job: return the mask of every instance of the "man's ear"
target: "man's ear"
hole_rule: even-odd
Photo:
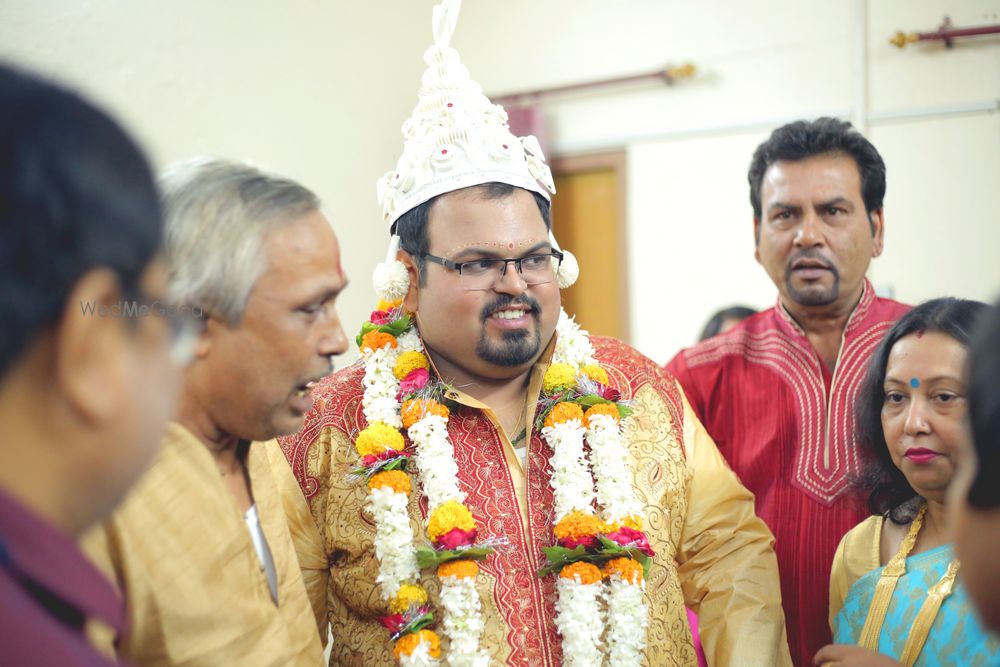
[[[872,257],[876,258],[880,256],[884,249],[884,209],[880,208],[869,212],[869,220],[873,237]]]
[[[753,219],[754,247],[755,245],[754,258],[760,264],[759,244],[761,228],[760,220],[756,215]]]
[[[54,365],[55,381],[70,407],[82,420],[92,423],[104,423],[114,418],[129,389],[127,368],[129,357],[126,351],[129,322],[125,322],[126,314],[121,311],[122,294],[117,276],[109,269],[102,268],[89,271],[76,283],[67,298],[59,321],[54,331]]]
[[[416,313],[418,309],[419,301],[419,292],[420,268],[411,254],[407,251],[402,249],[397,252],[397,258],[406,268],[409,278],[409,284],[407,294],[404,296],[402,305],[407,312]]]
[[[199,332],[195,345],[194,360],[201,360],[208,356],[216,342],[222,328],[227,328],[227,324],[221,320],[211,317],[206,314]]]

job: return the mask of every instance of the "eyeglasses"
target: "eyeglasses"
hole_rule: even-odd
[[[528,286],[545,284],[553,281],[564,256],[561,251],[553,250],[548,252],[533,254],[520,258],[497,258],[481,259],[457,263],[447,259],[426,253],[420,255],[424,258],[454,271],[458,271],[463,288],[468,291],[489,290],[505,275],[508,264],[513,263],[519,275]]]

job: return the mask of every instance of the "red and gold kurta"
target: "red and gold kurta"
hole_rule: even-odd
[[[860,469],[854,436],[854,401],[873,352],[885,333],[909,307],[877,296],[866,280],[861,299],[847,322],[836,367],[831,373],[814,350],[802,330],[780,303],[746,320],[732,330],[679,353],[666,367],[680,382],[694,410],[742,482],[755,494],[757,511],[775,534],[791,652],[796,665],[811,665],[814,653],[832,639],[827,621],[830,566],[837,546],[843,535],[868,515],[864,499],[849,490],[850,477]]]
[[[613,385],[634,402],[634,415],[624,423],[636,488],[645,505],[647,533],[656,552],[645,593],[650,607],[647,658],[648,665],[697,665],[684,604],[698,612],[703,643],[711,665],[789,665],[771,534],[754,513],[752,496],[741,486],[694,415],[676,382],[653,362],[617,340],[593,338],[597,359],[608,371]],[[452,410],[448,428],[455,450],[461,485],[483,537],[509,540],[483,563],[478,582],[486,626],[481,643],[491,654],[491,663],[535,667],[561,664],[561,647],[553,620],[555,597],[554,575],[540,580],[535,573],[544,563],[542,547],[552,545],[552,494],[549,484],[549,449],[537,432],[530,437],[524,469],[492,410],[461,391],[448,392]],[[333,634],[331,665],[393,665],[389,634],[376,620],[388,611],[375,580],[379,569],[373,547],[374,523],[363,510],[368,488],[347,475],[358,462],[351,438],[367,425],[362,410],[362,366],[356,365],[338,372],[315,390],[317,401],[301,433],[281,441],[324,537],[330,568],[328,606]],[[531,372],[526,410],[529,424],[553,345]],[[426,503],[413,493],[410,506],[412,531],[423,540]],[[436,609],[439,588],[430,571],[422,579]]]

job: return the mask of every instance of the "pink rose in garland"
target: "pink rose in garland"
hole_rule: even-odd
[[[400,387],[397,396],[397,400],[402,400],[402,398],[410,395],[425,387],[428,383],[430,378],[429,371],[425,368],[417,368],[410,372],[404,379],[400,381]]]
[[[392,321],[392,316],[391,312],[382,310],[376,310],[371,313],[369,320],[372,324],[379,325],[389,325]]]
[[[365,455],[362,460],[364,466],[369,467],[379,462],[395,458],[406,456],[405,452],[390,449],[378,454]]]
[[[618,530],[606,535],[607,538],[622,546],[629,546],[636,547],[645,554],[651,557],[656,555],[648,541],[647,535],[642,531],[636,530],[627,526],[623,526]]]
[[[602,386],[600,394],[602,398],[606,400],[616,402],[621,399],[621,392],[618,390],[609,386]]]
[[[451,550],[464,546],[469,546],[475,543],[477,535],[477,530],[466,531],[459,528],[455,528],[443,534],[435,541],[435,545],[438,549]]]
[[[588,549],[594,548],[598,546],[598,538],[594,535],[582,535],[577,537],[569,536],[556,540],[559,545],[568,549],[574,549],[578,546],[582,546]]]

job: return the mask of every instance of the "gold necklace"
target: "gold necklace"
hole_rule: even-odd
[[[875,590],[858,644],[862,647],[877,652],[879,638],[890,603],[899,579],[906,574],[906,560],[914,547],[927,510],[925,502],[921,507],[898,551],[883,569]],[[921,606],[908,635],[900,660],[907,667],[912,667],[923,647],[943,602],[952,593],[959,566],[958,558],[953,558],[943,576],[928,592],[927,597]]]

